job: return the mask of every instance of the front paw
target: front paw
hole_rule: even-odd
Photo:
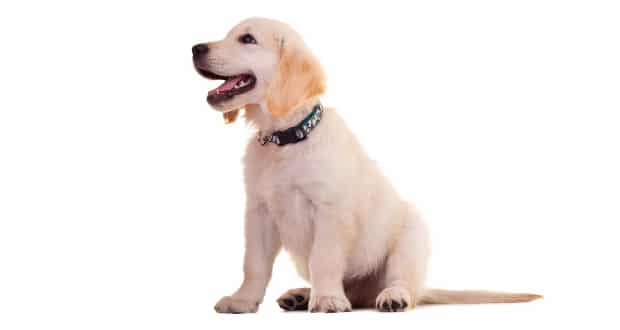
[[[259,302],[245,300],[228,296],[221,298],[214,308],[217,313],[231,313],[235,314],[244,313],[254,313],[258,311]]]
[[[323,312],[328,313],[343,312],[347,312],[351,311],[351,305],[348,299],[344,296],[312,296],[310,300],[309,307],[310,312]]]

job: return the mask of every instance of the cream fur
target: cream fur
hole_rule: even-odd
[[[305,141],[283,147],[272,145],[261,146],[254,138],[249,141],[244,159],[247,200],[246,211],[246,250],[244,262],[244,282],[234,294],[219,301],[215,308],[217,312],[232,313],[255,312],[262,301],[271,275],[274,259],[283,246],[290,254],[300,275],[310,283],[311,289],[296,289],[288,292],[278,301],[283,306],[297,295],[300,303],[311,311],[330,312],[348,311],[355,307],[376,307],[385,311],[404,311],[420,302],[429,303],[465,302],[469,303],[527,301],[538,296],[512,295],[508,298],[496,293],[461,293],[425,289],[425,276],[430,250],[429,234],[426,225],[415,208],[400,197],[376,165],[367,155],[343,120],[333,108],[327,108],[321,122]],[[285,24],[276,21],[255,18],[244,21],[230,31],[224,40],[208,44],[212,50],[202,64],[220,75],[231,75],[250,71],[257,76],[256,88],[215,107],[226,114],[245,107],[247,120],[259,130],[268,132],[293,126],[306,116],[325,89],[325,79],[318,62],[297,34]],[[257,45],[244,45],[236,42],[240,33],[252,33],[258,41]],[[227,115],[228,120],[234,120],[236,113]]]

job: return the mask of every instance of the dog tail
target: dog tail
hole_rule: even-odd
[[[421,304],[476,304],[499,303],[514,303],[527,302],[542,298],[542,295],[526,293],[513,293],[488,291],[470,290],[464,290],[458,291],[438,289],[427,289],[419,302]]]

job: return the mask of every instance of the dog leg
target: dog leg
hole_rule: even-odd
[[[267,285],[271,277],[273,264],[281,245],[279,237],[274,223],[269,220],[265,207],[248,207],[246,214],[246,245],[244,261],[244,280],[240,287],[233,295],[224,297],[215,305],[215,310],[220,313],[252,313],[257,311],[259,305],[263,299]]]
[[[351,310],[351,305],[345,294],[343,286],[343,279],[346,266],[347,255],[351,241],[351,237],[347,237],[352,230],[346,227],[351,226],[352,219],[334,210],[330,210],[327,206],[322,206],[317,209],[316,218],[314,222],[314,239],[309,260],[310,280],[312,287],[309,305],[310,312],[345,312]]]
[[[424,284],[427,262],[429,255],[429,242],[427,229],[424,223],[413,214],[405,223],[397,241],[388,256],[386,266],[385,287],[377,297],[375,303],[376,308],[381,311],[388,312],[396,312],[405,311],[410,308],[414,308],[422,293]]]

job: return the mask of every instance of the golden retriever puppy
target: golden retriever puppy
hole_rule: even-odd
[[[247,200],[245,225],[246,241],[243,283],[235,293],[220,300],[214,310],[223,313],[241,313],[256,312],[263,299],[270,278],[275,257],[283,246],[290,253],[299,274],[310,283],[310,287],[290,290],[281,296],[277,303],[285,310],[308,310],[314,312],[341,312],[370,307],[389,312],[405,311],[420,303],[484,303],[529,301],[540,297],[532,294],[518,294],[476,291],[450,291],[425,288],[425,277],[430,250],[427,227],[412,205],[402,199],[367,155],[343,120],[333,108],[323,108],[318,99],[326,90],[324,74],[318,61],[297,33],[284,23],[263,18],[250,18],[235,26],[223,40],[195,45],[192,50],[194,67],[205,78],[225,80],[220,86],[208,92],[207,102],[222,114],[227,122],[234,122],[240,109],[245,109],[245,119],[258,129],[258,139],[249,141],[244,159]]]

